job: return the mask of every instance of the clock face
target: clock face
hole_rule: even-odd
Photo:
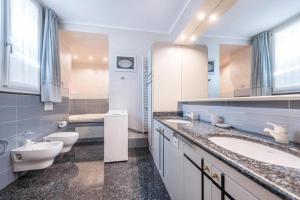
[[[129,60],[125,59],[122,59],[118,61],[118,64],[120,68],[129,69],[129,68],[133,68],[133,62]]]

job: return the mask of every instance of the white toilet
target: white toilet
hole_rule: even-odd
[[[75,144],[79,137],[79,133],[75,132],[55,132],[57,133],[53,133],[43,138],[45,142],[46,141],[59,141],[63,142],[63,148],[61,152],[62,153],[68,152],[73,148],[71,147]]]

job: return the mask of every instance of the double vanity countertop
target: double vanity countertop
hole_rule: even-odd
[[[262,136],[258,134],[246,132],[234,129],[224,129],[216,127],[204,121],[192,121],[186,124],[167,122],[168,119],[185,119],[178,116],[167,115],[169,116],[156,116],[154,119],[171,129],[204,150],[230,166],[255,182],[283,199],[300,200],[300,164],[298,169],[275,165],[255,160],[238,154],[225,149],[210,141],[208,137],[217,136],[224,136],[238,138],[251,141],[254,141],[261,144],[275,148],[294,155],[300,158],[300,145],[293,143],[286,145],[275,143],[271,138]]]

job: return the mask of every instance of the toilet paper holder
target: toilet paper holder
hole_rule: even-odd
[[[58,121],[58,126],[59,128],[63,128],[67,126],[67,121],[60,121],[59,123]]]

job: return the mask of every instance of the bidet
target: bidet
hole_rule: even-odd
[[[11,150],[11,156],[13,163],[13,168],[15,172],[32,170],[43,169],[48,167],[52,165],[54,161],[54,159],[61,151],[63,147],[63,143],[61,142],[35,142],[29,141],[24,145],[15,149]]]

